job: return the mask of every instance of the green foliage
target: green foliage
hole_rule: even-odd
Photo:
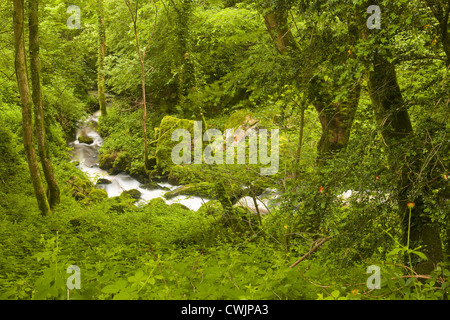
[[[365,30],[366,13],[361,1],[287,1],[283,0],[257,1],[212,0],[199,2],[179,0],[142,2],[137,12],[141,51],[150,40],[146,55],[149,151],[156,168],[151,172],[144,169],[144,143],[140,69],[129,13],[122,1],[104,0],[107,46],[105,65],[109,102],[108,115],[99,119],[98,130],[104,139],[98,158],[100,167],[112,174],[126,172],[151,186],[162,178],[182,187],[164,196],[203,195],[211,199],[195,212],[178,203],[168,205],[162,197],[138,204],[139,190],[130,190],[110,199],[105,191],[97,188],[69,159],[66,141],[72,141],[77,123],[99,107],[95,94],[98,40],[94,0],[77,0],[72,3],[82,7],[82,29],[67,30],[67,2],[51,0],[41,4],[40,32],[42,79],[47,140],[61,191],[61,202],[48,218],[39,215],[22,144],[21,111],[14,75],[14,48],[10,32],[0,32],[0,242],[0,299],[40,300],[75,299],[97,300],[194,299],[448,300],[450,240],[449,118],[448,61],[438,20],[424,2],[378,1],[382,9],[382,30]],[[193,138],[193,120],[220,130],[255,125],[259,128],[280,129],[280,163],[277,175],[260,176],[261,165],[175,165],[171,159],[173,129],[187,129]],[[391,119],[377,119],[366,79],[376,55],[383,55],[393,65],[415,136],[398,144],[391,153],[383,137],[384,124]],[[344,114],[348,91],[361,84],[361,94],[348,145],[319,166],[317,149],[324,127],[334,125],[320,122],[316,101],[322,101]],[[446,256],[428,274],[419,274],[421,264],[429,260],[427,248],[408,236],[422,217],[435,225]],[[284,17],[295,44],[284,55],[277,51],[264,19],[272,11]],[[256,199],[266,188],[275,189],[281,195],[263,216],[233,205],[244,196]],[[381,268],[381,289],[368,289],[366,268],[373,263]],[[75,265],[81,269],[81,289],[67,290],[68,266]],[[398,214],[403,205],[399,197],[423,200],[421,215],[415,216],[411,210]],[[0,30],[12,30],[11,4],[0,3]],[[301,111],[305,111],[302,143],[299,147]],[[406,196],[399,187],[402,178],[407,179],[408,189]],[[392,171],[392,159],[407,173]]]

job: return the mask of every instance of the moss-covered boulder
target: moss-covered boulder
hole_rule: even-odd
[[[185,210],[190,211],[190,209],[186,206],[180,203],[173,203],[169,205],[170,208],[177,209]]]
[[[156,150],[155,154],[156,162],[156,167],[162,172],[170,172],[172,167],[175,165],[172,161],[171,157],[172,149],[181,141],[172,141],[172,134],[175,130],[180,129],[184,129],[188,131],[191,135],[191,140],[193,144],[194,130],[194,120],[181,119],[171,116],[165,116],[161,121],[160,126],[157,131],[158,133],[158,137],[156,143]],[[192,153],[190,158],[193,159],[193,146],[192,144],[191,149]]]
[[[127,211],[134,211],[138,210],[134,203],[136,200],[127,195],[128,196],[119,196],[113,197],[108,199],[109,203],[109,212],[116,213],[123,213]]]
[[[169,190],[168,188],[164,188],[160,186],[157,182],[153,181],[150,181],[150,182],[143,184],[140,185],[140,187],[148,190],[155,190],[160,189]]]
[[[92,144],[94,142],[93,138],[92,138],[88,136],[82,135],[83,136],[79,136],[78,139],[79,143]]]
[[[114,152],[110,153],[105,153],[100,155],[99,158],[99,167],[104,170],[110,170],[112,167],[113,169],[114,162],[116,159],[118,155],[118,153],[117,152]]]
[[[139,200],[141,198],[141,194],[142,194],[139,190],[135,189],[131,189],[129,190],[123,191],[120,196],[123,197],[128,197],[126,196],[133,198],[131,199]]]
[[[92,189],[86,198],[85,201],[89,203],[98,203],[108,198],[108,195],[106,191],[102,189]]]
[[[160,197],[156,198],[154,198],[150,200],[147,204],[147,206],[168,206],[164,199]]]
[[[67,182],[70,186],[70,191],[72,196],[77,200],[82,200],[86,199],[89,194],[94,187],[92,183],[87,179],[77,176],[72,176]]]
[[[99,178],[97,181],[96,185],[97,183],[97,185],[102,184],[109,184],[113,183],[109,180],[104,178]]]
[[[114,152],[101,154],[99,158],[99,167],[104,170],[107,170],[109,174],[114,175],[122,172],[126,172],[131,161],[130,156],[124,151],[116,152],[118,151],[112,151]]]
[[[225,124],[225,129],[235,129],[240,128],[245,130],[256,125],[259,121],[250,110],[242,109],[232,113]]]
[[[181,195],[196,196],[207,198],[215,198],[215,193],[214,184],[207,182],[202,182],[198,183],[194,183],[181,186],[175,189],[164,194],[165,199],[170,199],[177,196]]]

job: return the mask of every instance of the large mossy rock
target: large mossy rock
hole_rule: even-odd
[[[101,154],[99,158],[99,167],[104,170],[108,170],[108,174],[114,175],[122,172],[126,172],[131,161],[130,157],[126,152],[122,151],[119,152],[115,151],[110,153]]]
[[[83,200],[87,203],[98,203],[108,198],[108,195],[106,191],[102,189],[92,189],[85,200]]]
[[[156,197],[158,198],[154,198],[150,200],[147,204],[147,206],[168,206],[164,199],[160,197]]]
[[[91,191],[92,190],[94,189],[92,182],[87,179],[79,177],[80,176],[73,176],[67,181],[70,186],[71,186],[71,191],[70,189],[71,194],[76,200],[80,201],[86,199]]]
[[[109,180],[104,178],[100,178],[98,179],[96,184],[98,185],[103,184],[109,184],[113,183]]]
[[[191,146],[191,159],[193,159],[193,150],[194,128],[194,120],[180,119],[175,117],[169,116],[165,116],[161,121],[160,126],[157,131],[158,137],[156,144],[156,150],[155,155],[156,163],[156,167],[160,172],[165,173],[170,172],[175,165],[171,158],[172,149],[181,141],[172,141],[171,137],[173,132],[178,129],[185,129],[190,133],[192,145]]]
[[[159,190],[157,189],[169,190],[169,189],[165,187],[161,187],[157,182],[153,181],[149,181],[148,183],[142,184],[141,183],[140,187],[149,190]]]
[[[93,138],[92,138],[88,136],[79,136],[78,139],[79,143],[92,144],[94,142]]]
[[[122,192],[120,196],[123,197],[131,197],[132,199],[139,200],[141,198],[141,194],[142,194],[139,190],[135,189],[130,189],[132,190],[127,190]]]
[[[173,203],[169,205],[169,208],[177,210],[185,210],[190,211],[190,209],[186,206],[180,203]]]
[[[128,196],[117,196],[108,199],[109,203],[109,212],[118,213],[124,213],[127,211],[134,211],[138,210],[134,203],[136,200]]]

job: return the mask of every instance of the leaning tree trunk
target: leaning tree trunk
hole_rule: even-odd
[[[32,100],[33,100],[38,151],[44,174],[48,187],[48,199],[50,207],[53,208],[60,202],[60,190],[56,179],[48,152],[48,148],[45,136],[45,131],[43,105],[40,77],[39,41],[38,30],[39,21],[38,20],[38,0],[29,0],[29,40],[30,62],[32,93]]]
[[[97,9],[98,29],[99,36],[98,53],[98,79],[97,83],[98,91],[98,96],[99,104],[102,117],[107,115],[106,103],[105,86],[105,57],[106,47],[105,24],[104,15],[103,0],[99,0]]]
[[[22,108],[22,125],[24,146],[32,182],[40,211],[43,215],[47,215],[50,211],[50,207],[46,196],[43,182],[40,173],[36,154],[33,143],[32,105],[28,80],[24,36],[24,0],[13,0],[14,10],[13,17],[14,33],[15,55],[15,67],[18,86]]]

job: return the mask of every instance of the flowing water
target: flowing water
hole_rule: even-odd
[[[73,147],[72,161],[79,161],[78,167],[87,175],[92,182],[96,183],[99,178],[103,178],[109,180],[111,184],[97,184],[97,187],[103,189],[107,192],[109,197],[119,196],[122,192],[127,190],[136,189],[141,192],[141,198],[136,205],[141,205],[155,198],[162,197],[167,191],[162,188],[166,188],[172,190],[180,186],[174,186],[167,183],[157,183],[162,189],[150,190],[141,187],[141,183],[126,173],[122,173],[115,175],[110,175],[104,170],[99,167],[98,158],[99,150],[103,143],[103,139],[96,130],[100,113],[100,111],[97,111],[80,124],[76,132],[76,139],[68,145]],[[190,209],[195,211],[199,209],[201,205],[210,200],[199,197],[191,196],[185,196],[181,195],[168,200],[164,199],[166,203],[170,204],[175,203],[181,203]],[[80,143],[77,139],[81,136],[87,136],[93,139],[93,144]]]

